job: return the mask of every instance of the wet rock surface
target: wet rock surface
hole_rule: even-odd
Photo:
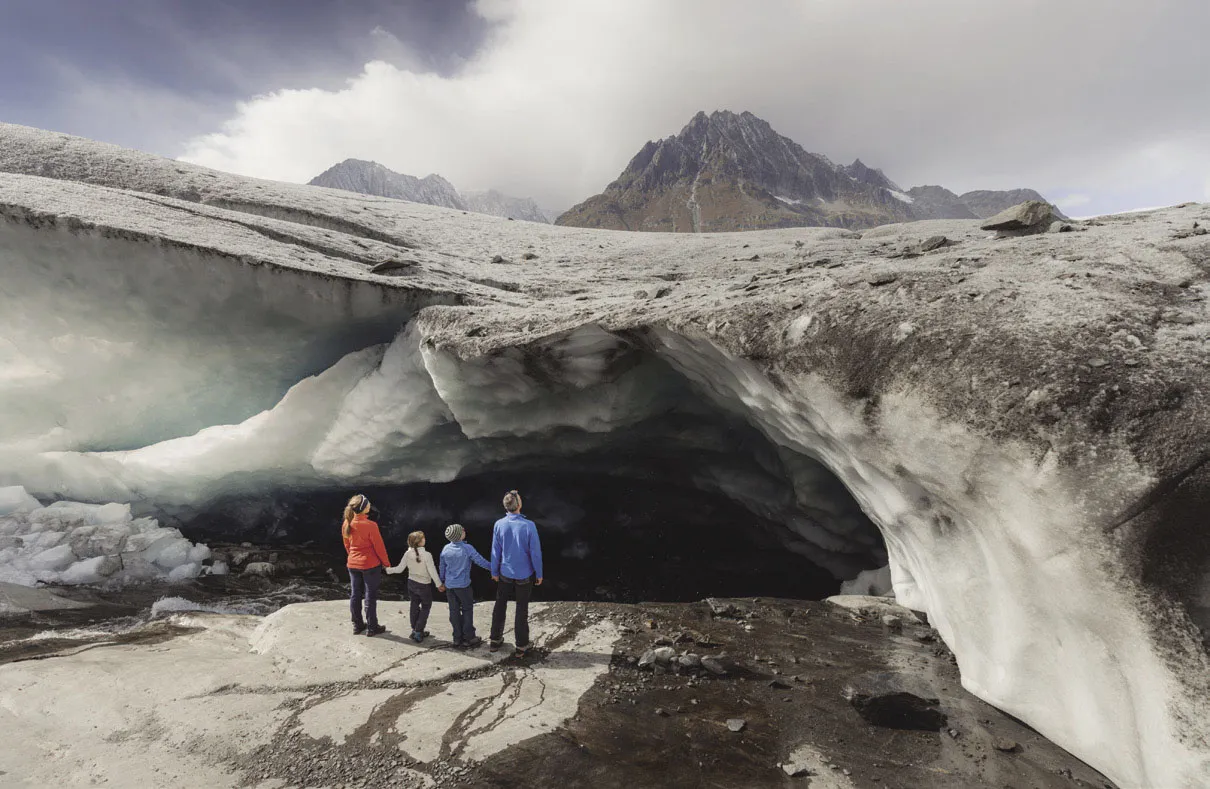
[[[902,635],[882,626],[878,615],[824,603],[767,599],[713,600],[701,603],[648,605],[611,609],[624,623],[609,672],[583,697],[578,714],[556,732],[526,742],[485,762],[459,786],[519,787],[524,786],[611,787],[615,786],[718,787],[791,786],[914,789],[921,787],[1112,787],[1108,780],[1027,727],[962,691],[952,654],[941,644],[916,639],[927,627],[916,622]],[[916,689],[935,696],[954,733],[894,729],[869,724],[844,698],[845,688],[871,672],[889,672],[905,677]],[[704,662],[725,653],[734,669],[723,677],[704,670],[638,668],[637,658],[663,639],[675,641],[678,650],[702,653]],[[1022,744],[1014,754],[997,750],[996,742],[1009,739]]]
[[[952,655],[943,646],[916,638],[924,624],[903,635],[882,626],[876,609],[774,599],[743,599],[685,604],[628,605],[564,603],[539,605],[533,618],[538,649],[525,658],[451,649],[440,622],[431,619],[435,637],[418,647],[392,633],[372,639],[347,635],[338,601],[285,608],[268,630],[259,618],[179,615],[130,636],[42,654],[33,663],[11,651],[0,666],[0,702],[37,679],[73,672],[118,671],[125,662],[154,661],[179,649],[192,654],[192,669],[160,703],[193,711],[96,699],[94,706],[121,713],[109,731],[60,746],[90,763],[88,770],[60,772],[62,786],[121,780],[126,759],[148,764],[148,774],[180,786],[335,787],[773,786],[854,787],[1112,787],[1104,778],[1025,726],[961,691]],[[948,731],[914,731],[869,724],[845,699],[846,688],[890,675],[936,700],[949,719]],[[89,690],[64,688],[62,699],[44,687],[34,697],[54,719],[61,704],[89,703]],[[221,656],[248,637],[253,651],[236,674],[207,677],[231,658]],[[405,613],[397,602],[383,601],[383,621],[397,633]],[[11,751],[0,766],[10,776],[23,774]],[[652,651],[669,658],[639,667],[639,657]],[[170,692],[154,679],[145,691],[153,697]],[[727,664],[726,675],[708,671],[709,660]]]

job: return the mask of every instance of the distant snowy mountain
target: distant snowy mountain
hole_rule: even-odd
[[[614,183],[557,218],[556,224],[599,228],[684,232],[728,231],[803,226],[834,226],[858,229],[884,224],[925,219],[987,217],[1026,200],[1043,198],[1032,190],[970,192],[960,197],[941,187],[919,187],[905,191],[880,170],[858,160],[840,167],[821,154],[811,153],[752,114],[717,111],[708,115],[700,111],[677,135],[645,144]]]
[[[376,162],[347,158],[314,178],[308,184],[365,194],[422,203],[522,220],[546,223],[553,221],[532,199],[512,197],[495,190],[462,194],[447,180],[435,174],[420,178],[395,172]]]
[[[479,192],[467,192],[463,196],[469,210],[481,213],[529,221],[548,223],[552,221],[533,199],[513,197],[494,190]]]
[[[313,178],[309,184],[365,194],[424,203],[462,210],[468,210],[465,202],[453,185],[435,173],[422,178],[395,172],[376,162],[354,159],[346,159]]]

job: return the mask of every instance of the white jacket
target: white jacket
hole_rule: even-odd
[[[409,579],[418,583],[425,584],[429,583],[440,584],[439,575],[431,555],[424,547],[416,549],[408,548],[400,565],[395,572],[401,572],[406,569]],[[419,551],[419,558],[416,556]]]

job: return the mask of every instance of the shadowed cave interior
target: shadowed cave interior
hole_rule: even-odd
[[[698,600],[710,596],[765,596],[815,600],[839,592],[840,581],[886,564],[885,546],[879,533],[841,482],[821,465],[800,455],[793,458],[801,482],[804,466],[811,469],[810,492],[797,494],[787,476],[780,476],[769,442],[745,424],[733,421],[722,427],[736,451],[723,467],[714,453],[679,450],[674,443],[623,440],[596,452],[570,457],[532,455],[508,461],[511,471],[487,470],[447,482],[300,491],[278,490],[262,497],[232,496],[179,521],[184,534],[194,540],[253,541],[258,545],[302,545],[330,556],[330,568],[342,579],[344,558],[338,525],[343,505],[353,491],[367,494],[380,514],[379,522],[392,562],[398,562],[410,531],[423,530],[435,562],[445,544],[444,526],[456,522],[466,526],[469,542],[490,559],[492,523],[503,514],[501,496],[514,487],[524,496],[524,513],[539,525],[546,577],[540,598],[626,602]],[[471,578],[480,600],[495,595],[489,573],[475,568]],[[403,577],[387,580],[385,590],[404,587]]]

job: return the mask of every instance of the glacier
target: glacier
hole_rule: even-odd
[[[775,532],[809,572],[845,579],[886,565],[897,602],[925,613],[957,656],[965,688],[1025,721],[1123,786],[1195,787],[1210,782],[1210,663],[1203,628],[1210,626],[1210,492],[1208,379],[1210,239],[1190,229],[1210,220],[1210,207],[1194,205],[1080,223],[1078,232],[1013,239],[987,239],[974,222],[939,221],[852,231],[809,229],[675,236],[553,227],[317,188],[244,178],[59,134],[0,124],[0,479],[15,509],[106,507],[120,523],[173,528],[200,558],[211,519],[239,523],[250,500],[268,509],[310,495],[374,486],[444,485],[521,473],[557,479],[575,468],[618,497],[638,481],[743,508],[745,519],[696,527]],[[568,498],[551,528],[576,529],[576,503]],[[921,256],[918,241],[936,234],[951,244]],[[23,578],[38,580],[22,544]],[[50,554],[39,563],[60,568],[67,555]],[[49,531],[68,535],[66,517]]]

